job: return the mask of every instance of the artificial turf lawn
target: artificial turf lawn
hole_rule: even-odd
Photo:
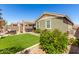
[[[14,36],[6,36],[6,37],[0,38],[0,53],[6,54],[5,53],[15,53],[25,48],[29,47],[39,42],[39,37],[38,36],[35,36],[30,34],[20,34],[20,35],[14,35]],[[11,49],[13,49],[12,51]],[[11,51],[10,50],[11,50]],[[7,52],[6,52],[7,51]]]

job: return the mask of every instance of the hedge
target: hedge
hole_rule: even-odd
[[[40,33],[42,31],[39,29],[34,30],[35,33]]]
[[[51,54],[57,54],[64,53],[64,52],[67,48],[68,43],[67,34],[65,33],[60,32],[60,31],[56,29],[52,31],[49,31],[45,30],[41,32],[40,37],[40,45],[41,49],[43,49],[46,53]]]
[[[11,47],[9,48],[1,49],[0,52],[0,54],[13,54],[17,52],[18,50],[18,52],[24,49],[25,48],[17,47]]]
[[[72,44],[74,45],[78,47],[79,47],[79,39],[75,39],[74,43]]]

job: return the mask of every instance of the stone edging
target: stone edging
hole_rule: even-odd
[[[33,48],[39,45],[41,43],[38,43],[34,45],[25,49],[21,51],[16,53],[17,54],[26,54],[24,53],[29,54],[29,51]]]

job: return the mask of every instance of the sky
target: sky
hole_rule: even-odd
[[[47,12],[52,13],[63,14],[69,16],[69,17],[73,23],[78,24],[79,26],[79,5],[77,4],[0,4],[0,9],[2,9],[2,11],[0,11],[2,14],[2,18],[3,16],[4,20],[6,20],[8,24],[17,22],[18,21],[24,20],[27,21],[33,21],[37,20],[37,19],[42,13]]]

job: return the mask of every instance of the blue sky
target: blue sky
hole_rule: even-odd
[[[41,14],[45,12],[56,13],[61,14],[68,15],[72,21],[73,22],[76,24],[79,24],[79,5],[77,4],[0,4],[0,9],[2,9],[2,11],[0,11],[3,15],[2,16],[8,23],[12,23],[23,20],[30,21],[35,21],[40,15]]]

